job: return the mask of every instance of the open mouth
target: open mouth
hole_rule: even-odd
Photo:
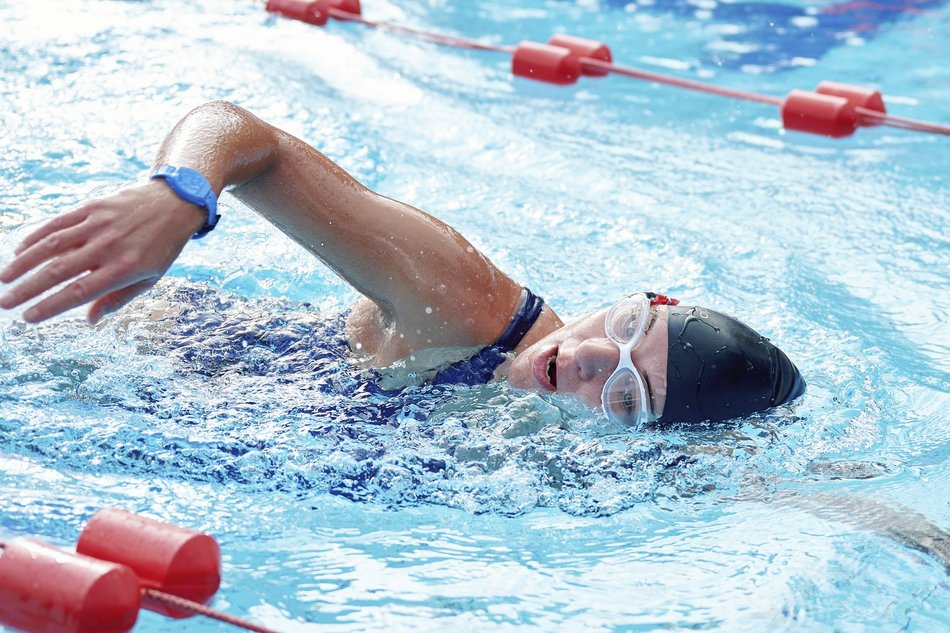
[[[559,349],[555,346],[538,354],[535,360],[533,369],[535,378],[541,387],[547,391],[554,392],[557,387],[557,366],[556,362]]]

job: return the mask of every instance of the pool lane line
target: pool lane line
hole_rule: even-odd
[[[571,36],[555,35],[547,45],[524,41],[517,46],[490,44],[471,39],[364,18],[359,0],[267,0],[265,10],[323,27],[330,18],[406,35],[439,45],[463,49],[497,52],[512,56],[513,73],[525,78],[563,85],[572,84],[582,75],[603,75],[609,73],[714,95],[779,107],[784,129],[839,138],[852,135],[858,127],[883,126],[950,137],[950,126],[891,115],[886,112],[880,92],[858,86],[823,81],[815,91],[794,90],[784,98],[724,87],[647,70],[613,64],[609,50],[604,44]],[[596,58],[584,54],[593,50],[601,52]],[[578,46],[565,45],[557,40],[569,40]],[[522,72],[518,70],[520,60]]]
[[[631,67],[620,66],[603,60],[580,56],[579,61],[583,69],[595,69],[628,77],[721,96],[731,98],[761,103],[780,107],[783,101],[781,98],[735,89],[721,87],[711,84]]]

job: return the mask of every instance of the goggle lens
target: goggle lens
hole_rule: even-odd
[[[648,319],[650,304],[649,300],[642,294],[637,294],[626,298],[614,305],[608,312],[605,323],[606,336],[619,345],[626,345],[630,343],[637,344],[645,331]]]
[[[649,408],[648,397],[643,379],[634,371],[627,369],[622,369],[613,374],[604,387],[602,401],[605,411],[609,417],[629,427],[635,427],[640,425],[648,415]]]

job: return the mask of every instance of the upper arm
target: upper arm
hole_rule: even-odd
[[[403,336],[408,347],[480,344],[491,342],[503,329],[520,296],[520,287],[445,223],[409,205],[384,197],[366,188],[329,159],[299,139],[272,127],[277,140],[276,149],[268,169],[233,192],[324,262],[379,307],[388,324]]]

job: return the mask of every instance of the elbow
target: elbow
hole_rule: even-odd
[[[191,113],[196,114],[227,113],[233,115],[250,115],[248,111],[232,102],[221,99],[216,99],[202,104],[195,108]]]
[[[243,184],[269,170],[274,163],[279,151],[279,131],[242,107],[225,100],[216,100],[202,104],[194,109],[180,121],[171,137],[187,139],[193,153],[202,154],[194,160],[215,160],[221,163],[217,166],[223,175],[220,187]],[[215,149],[209,156],[207,148]]]

